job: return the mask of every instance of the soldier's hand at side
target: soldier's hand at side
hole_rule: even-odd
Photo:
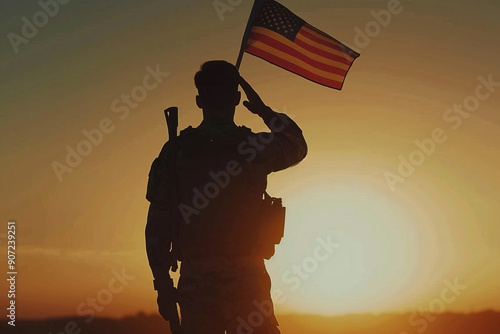
[[[260,97],[257,93],[244,78],[240,76],[240,85],[245,93],[247,97],[248,101],[243,101],[243,104],[249,111],[262,117],[264,117],[272,111],[266,106]]]
[[[177,307],[176,303],[177,301],[177,297],[174,289],[163,288],[165,289],[159,289],[158,292],[157,303],[159,312],[163,318],[167,321],[171,321],[172,315],[177,314]]]

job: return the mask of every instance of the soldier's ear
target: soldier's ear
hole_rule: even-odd
[[[203,105],[201,97],[198,94],[196,97],[196,102],[197,106],[201,109],[203,109]]]
[[[238,106],[240,104],[241,100],[241,93],[239,90],[235,96],[235,106]]]

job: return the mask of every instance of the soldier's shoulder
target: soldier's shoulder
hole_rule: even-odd
[[[196,132],[196,128],[191,127],[193,126],[188,126],[188,127],[180,131],[180,137],[188,136],[194,134]]]
[[[182,146],[183,146],[190,143],[196,142],[198,141],[200,136],[203,136],[202,132],[197,128],[196,127],[188,126],[188,127],[180,131],[178,139],[178,143]]]
[[[181,145],[191,142],[196,142],[203,138],[212,138],[214,129],[208,126],[202,127],[195,127],[189,126],[181,131],[179,137],[179,141]],[[242,125],[230,129],[226,129],[219,134],[239,137],[244,138],[254,134],[251,129],[247,127]]]
[[[156,160],[157,160],[157,165],[163,164],[164,165],[169,158],[172,152],[173,148],[173,142],[169,140],[164,143],[164,144]],[[191,127],[193,126],[188,126],[188,127],[180,131],[180,133],[178,137],[178,142],[181,144],[188,142],[193,138],[192,134],[196,134],[196,128]]]

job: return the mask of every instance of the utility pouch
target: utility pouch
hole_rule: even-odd
[[[285,217],[285,212],[286,208],[282,206],[282,198],[274,198],[265,192],[262,202],[260,226],[258,245],[258,251],[265,259],[269,259],[275,254],[275,245],[279,244],[284,235]]]

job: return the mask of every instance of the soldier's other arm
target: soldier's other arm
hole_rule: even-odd
[[[260,156],[264,161],[269,172],[273,172],[285,169],[297,164],[304,159],[307,154],[307,144],[301,130],[295,122],[285,114],[276,112],[266,105],[252,87],[241,77],[240,83],[249,101],[244,101],[243,105],[253,113],[260,116],[271,131],[272,137],[267,133],[261,133],[257,135],[253,144],[258,151],[260,151]]]
[[[171,264],[171,260],[170,251],[172,239],[172,228],[171,219],[168,202],[169,197],[167,192],[169,188],[167,162],[162,153],[165,151],[166,144],[164,149],[158,158],[155,159],[150,169],[146,198],[150,203],[145,232],[146,244],[146,248],[149,264],[156,283],[159,284],[170,280],[169,272]]]

